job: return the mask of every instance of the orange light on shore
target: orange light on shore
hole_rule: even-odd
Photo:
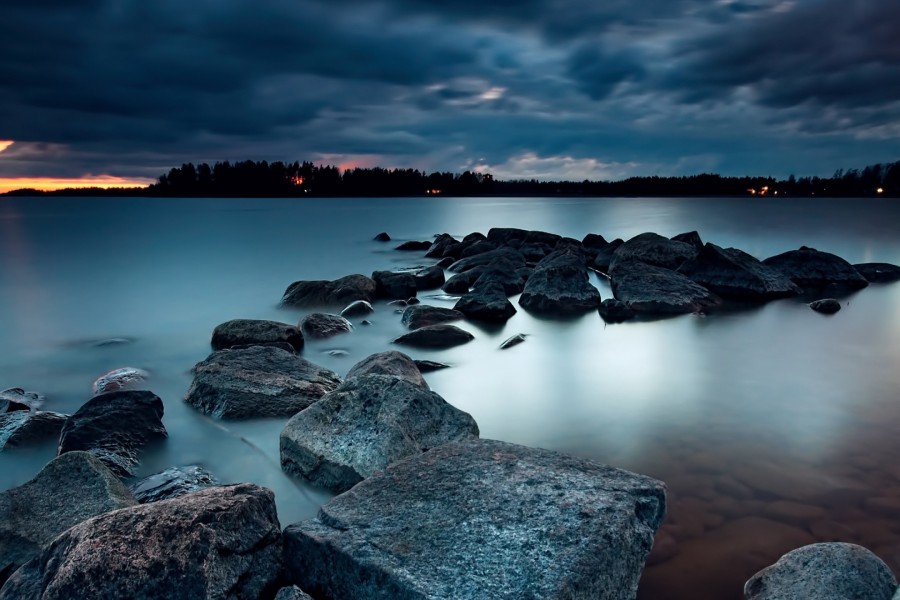
[[[154,182],[154,179],[136,178],[126,178],[103,175],[98,176],[86,176],[78,178],[29,178],[25,177],[9,178],[0,178],[0,193],[23,189],[35,189],[41,191],[52,191],[73,188],[138,188],[145,187]]]
[[[876,191],[878,194],[882,194],[884,192],[883,188],[878,187]]]
[[[14,142],[15,141],[9,140],[0,140],[0,152],[2,152],[11,146]]]

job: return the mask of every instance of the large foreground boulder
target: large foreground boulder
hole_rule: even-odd
[[[357,300],[363,300],[371,302],[375,299],[376,284],[372,279],[360,274],[352,274],[333,281],[321,280],[303,280],[292,283],[286,290],[281,301],[282,306],[291,306],[303,308],[340,306],[344,306]]]
[[[127,390],[100,394],[92,398],[67,419],[61,431],[58,447],[58,454],[77,450],[91,452],[119,476],[132,476],[139,461],[139,453],[149,443],[164,439],[168,436],[161,419],[164,413],[163,401],[152,392]]]
[[[0,414],[0,451],[10,448],[22,447],[58,438],[68,415],[47,411],[38,411],[16,410],[16,411]]]
[[[732,248],[725,249],[708,242],[696,257],[684,262],[677,271],[723,298],[747,301],[763,301],[799,295],[802,290],[780,271],[767,266],[752,256],[738,249]]]
[[[785,600],[789,599],[842,600],[858,599],[873,600],[891,600],[897,588],[897,582],[889,567],[879,558],[867,549],[850,543],[831,542],[807,545],[787,553],[774,564],[757,573],[746,582],[744,592],[746,600]]]
[[[675,271],[637,261],[620,260],[616,262],[610,270],[611,288],[615,298],[625,303],[634,311],[641,314],[659,315],[701,312],[721,304],[722,300],[710,291]]]
[[[804,288],[822,288],[832,285],[848,289],[858,289],[868,286],[869,282],[847,261],[833,254],[804,246],[799,249],[790,251],[766,259],[762,262],[768,266],[779,271],[792,280],[796,284]]]
[[[422,304],[407,307],[404,311],[401,320],[402,324],[411,329],[451,322],[463,319],[465,315],[457,310]]]
[[[470,319],[491,322],[505,322],[514,315],[517,311],[509,301],[502,284],[492,280],[488,280],[465,295],[456,303],[453,309],[460,312]]]
[[[453,325],[445,324],[440,324],[418,328],[395,339],[394,343],[402,344],[421,348],[444,349],[464,344],[474,339],[472,334]]]
[[[95,457],[85,452],[68,452],[49,462],[34,479],[20,486],[0,493],[0,555],[0,586],[19,567],[38,555],[43,547],[67,529],[91,517],[110,511],[134,505],[136,501],[118,478]]]
[[[274,595],[278,588],[281,565],[281,534],[272,492],[251,484],[211,488],[170,500],[126,508],[91,519],[73,527],[54,540],[41,554],[14,574],[0,592],[1,600],[92,600],[102,598],[147,598],[223,600],[256,600]]]
[[[242,349],[217,351],[194,367],[194,378],[184,400],[204,413],[218,419],[238,419],[291,416],[307,407],[338,386],[341,380],[336,373],[312,363],[299,356],[276,347],[256,346]]]
[[[633,599],[645,560],[665,511],[665,485],[649,478],[558,453],[489,440],[470,440],[445,445],[392,465],[324,505],[316,518],[288,526],[284,534],[287,578],[316,597],[407,600],[428,598],[555,599]]]
[[[372,374],[351,378],[316,404],[292,417],[281,433],[280,441],[282,466],[286,471],[306,478],[317,485],[339,492],[345,491],[361,481],[400,459],[419,454],[442,444],[478,436],[479,430],[472,416],[447,403],[438,395],[404,378],[388,375]]]
[[[616,262],[637,260],[648,264],[673,270],[677,269],[683,262],[697,256],[699,249],[692,243],[666,238],[653,232],[646,232],[633,237],[616,248],[609,269],[614,268]]]
[[[598,308],[601,302],[600,292],[590,282],[583,255],[567,249],[553,251],[539,263],[525,285],[518,302],[525,309],[541,315],[562,317],[580,314]]]
[[[211,340],[211,344],[214,350],[228,349],[237,346],[260,345],[272,345],[279,346],[283,344],[288,344],[297,351],[302,350],[304,343],[303,334],[297,326],[268,320],[236,319],[220,324],[214,329]]]

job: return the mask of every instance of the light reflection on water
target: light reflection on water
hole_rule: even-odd
[[[896,427],[900,394],[900,284],[873,286],[843,300],[844,310],[832,317],[819,316],[800,301],[786,300],[744,311],[606,326],[596,313],[563,323],[535,318],[521,310],[501,329],[465,324],[477,340],[447,351],[417,351],[410,354],[453,364],[453,368],[425,375],[435,392],[476,418],[484,437],[559,450],[652,475],[668,482],[671,511],[663,530],[679,541],[676,557],[647,569],[641,598],[739,598],[741,582],[804,535],[817,540],[841,523],[844,538],[873,547],[895,570],[900,564],[900,532],[888,501],[873,511],[866,498],[885,497],[900,505],[900,472],[890,459],[900,450]],[[589,232],[625,238],[651,229],[667,236],[697,228],[704,240],[742,248],[761,258],[804,244],[840,254],[851,261],[900,262],[900,243],[892,226],[900,221],[898,204],[882,201],[490,199],[201,200],[15,199],[0,201],[3,258],[0,276],[0,388],[18,386],[45,393],[48,409],[71,413],[86,400],[94,377],[126,364],[150,371],[150,388],[164,399],[169,440],[146,454],[141,471],[148,474],[174,464],[202,463],[223,481],[252,481],[275,489],[282,525],[311,516],[329,495],[286,477],[278,466],[278,435],[284,419],[215,424],[182,403],[192,365],[209,354],[209,336],[216,324],[232,318],[264,318],[296,323],[305,312],[276,307],[289,282],[430,263],[418,253],[398,253],[370,238],[385,229],[399,242],[448,231],[458,236],[499,226],[542,229],[578,238]],[[369,326],[327,341],[308,343],[303,356],[343,375],[358,359],[388,348],[403,329],[393,309],[380,302]],[[42,448],[0,454],[0,490],[27,481],[53,454],[53,443]],[[525,343],[500,352],[498,344],[515,333],[528,333]],[[128,337],[134,343],[94,347],[87,340]],[[450,307],[453,302],[424,295],[425,302]],[[605,281],[593,278],[605,298],[611,294]],[[768,534],[764,527],[777,522],[786,528]],[[334,348],[349,352],[342,358],[326,354]],[[777,504],[782,495],[801,507]]]

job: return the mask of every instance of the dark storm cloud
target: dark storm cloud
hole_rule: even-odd
[[[577,48],[569,58],[568,67],[569,74],[577,81],[584,92],[595,100],[602,100],[611,94],[617,85],[625,81],[632,81],[640,79],[645,74],[645,68],[636,57],[623,51],[611,51],[600,44],[587,42]]]

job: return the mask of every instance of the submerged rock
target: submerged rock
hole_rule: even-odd
[[[433,242],[427,241],[408,241],[402,243],[395,248],[395,250],[404,251],[421,251],[428,250],[431,246]]]
[[[322,280],[303,280],[294,282],[287,288],[281,301],[281,305],[305,308],[328,306],[344,306],[357,300],[364,300],[370,302],[375,299],[375,282],[370,278],[360,274],[353,274],[332,281]]]
[[[515,308],[509,301],[503,287],[500,283],[490,280],[471,291],[461,298],[454,306],[454,310],[461,312],[469,319],[493,322],[505,322],[517,312]]]
[[[57,454],[80,450],[90,452],[98,458],[116,474],[122,477],[133,476],[140,452],[147,444],[167,438],[167,433],[161,419],[164,413],[162,400],[150,391],[139,391],[128,390],[105,393],[95,396],[83,405],[67,419],[61,431]]]
[[[888,263],[860,263],[852,266],[867,280],[872,283],[886,283],[900,280],[900,266]]]
[[[15,570],[39,554],[42,548],[67,529],[85,520],[100,514],[134,505],[136,501],[118,478],[95,457],[85,452],[69,452],[50,461],[35,478],[22,485],[0,493],[0,555],[0,587]]]
[[[256,600],[273,595],[278,588],[282,559],[281,533],[272,492],[251,484],[211,488],[169,500],[126,508],[90,519],[67,530],[42,551],[39,558],[30,562],[14,574],[0,592],[1,600],[25,600],[123,598],[199,598],[209,600]]]
[[[774,564],[757,573],[746,582],[744,592],[746,600],[779,600],[794,599],[837,600],[859,599],[874,600],[891,600],[897,588],[897,582],[889,567],[878,557],[864,547],[848,543],[832,542],[807,545],[787,553]]]
[[[303,318],[300,323],[300,327],[305,334],[310,337],[320,339],[328,338],[343,333],[351,332],[354,326],[345,318],[339,315],[324,313],[312,313]]]
[[[838,300],[831,298],[827,298],[814,301],[809,304],[810,308],[815,311],[825,314],[833,314],[841,310],[841,305]]]
[[[439,349],[452,347],[466,343],[475,338],[472,334],[455,326],[446,324],[440,324],[418,328],[395,339],[394,343],[409,345],[414,347]]]
[[[708,242],[695,258],[685,261],[677,271],[723,298],[748,301],[762,301],[798,295],[802,290],[780,271],[767,266],[752,256],[740,250],[732,248],[724,249]]]
[[[653,479],[549,451],[488,440],[477,439],[447,444],[389,466],[323,506],[316,518],[290,525],[285,530],[286,576],[313,595],[330,598],[379,598],[399,600],[430,598],[583,598],[634,599],[644,562],[665,511],[665,485]]]
[[[216,350],[232,348],[236,346],[265,345],[277,345],[288,344],[295,351],[300,352],[304,345],[304,339],[301,330],[293,325],[267,320],[236,319],[220,324],[214,329],[211,340],[211,346]]]
[[[859,289],[867,286],[868,282],[851,264],[836,255],[803,246],[799,249],[790,251],[765,259],[764,264],[781,272],[799,286],[806,288],[823,288],[830,285],[835,285],[847,289]]]
[[[282,466],[286,471],[306,478],[315,484],[339,492],[343,492],[400,459],[419,454],[440,445],[478,435],[478,428],[471,416],[445,402],[439,395],[405,378],[390,375],[368,374],[347,379],[339,388],[325,397],[318,403],[292,417],[281,433],[280,441]]]
[[[450,365],[443,363],[434,361],[426,360],[414,360],[415,364],[421,373],[431,372],[447,368],[450,368]]]
[[[590,310],[595,310],[600,305],[601,299],[599,291],[590,283],[588,273],[582,256],[567,249],[554,251],[539,263],[525,285],[518,302],[524,309],[544,315],[561,317],[580,314]]]
[[[362,377],[374,374],[396,376],[428,390],[428,386],[415,362],[406,354],[396,351],[387,351],[367,356],[351,368],[346,375],[345,381],[356,377]]]
[[[171,499],[214,486],[218,483],[213,475],[201,466],[193,465],[182,467],[173,467],[141,479],[128,486],[137,501],[142,504]]]
[[[626,261],[620,260],[615,263],[610,272],[612,290],[615,298],[623,302],[636,313],[651,314],[673,314],[701,312],[722,304],[721,299],[710,291],[677,272],[637,261]]]
[[[42,395],[36,392],[26,391],[21,388],[9,388],[0,392],[0,414],[8,412],[28,410],[40,407],[43,403],[44,399]]]
[[[635,317],[635,311],[630,308],[626,303],[614,298],[603,300],[597,311],[606,323],[620,323],[631,319]]]
[[[384,242],[391,241],[391,239],[390,235],[386,232],[381,232],[375,235],[372,241],[377,241]]]
[[[465,315],[457,310],[423,304],[419,304],[406,308],[401,319],[402,324],[411,329],[417,329],[422,327],[455,321],[463,319]]]
[[[374,312],[374,307],[368,302],[361,299],[350,304],[341,311],[340,316],[349,319],[349,318],[365,316]]]
[[[299,356],[274,347],[255,346],[246,349],[217,351],[194,367],[194,378],[184,400],[204,413],[218,419],[239,419],[290,416],[312,404],[340,384],[340,378],[336,373],[312,363]]]
[[[615,251],[609,268],[613,269],[618,261],[632,261],[636,260],[654,266],[675,270],[684,262],[697,256],[699,249],[691,243],[669,239],[652,232],[646,232],[633,237],[619,246]]]
[[[520,333],[506,339],[499,347],[501,349],[507,349],[517,345],[525,341],[527,335]]]
[[[415,276],[411,273],[406,272],[376,271],[371,275],[376,284],[376,297],[388,299],[405,299],[416,296],[417,290]]]
[[[46,411],[37,411],[17,410],[12,412],[0,414],[0,451],[11,448],[22,447],[49,440],[58,438],[68,415]]]

